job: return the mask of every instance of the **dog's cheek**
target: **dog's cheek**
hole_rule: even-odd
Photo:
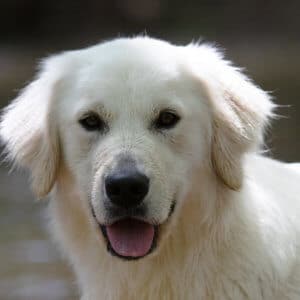
[[[85,202],[88,206],[90,201],[93,184],[93,174],[92,161],[90,157],[86,152],[85,156],[80,150],[79,145],[71,142],[64,144],[64,158],[63,163],[65,167],[68,171],[70,175],[73,179],[75,183],[76,189],[81,201]]]
[[[182,201],[182,191],[185,190],[185,184],[186,172],[184,162],[175,155],[171,153],[166,153],[166,156],[162,158],[160,165],[160,170],[156,175],[154,179],[153,188],[151,196],[151,201],[150,206],[151,210],[156,211],[156,217],[161,221],[167,220],[172,213],[175,207],[178,203]]]
[[[95,168],[95,166],[94,165],[94,170],[91,177],[89,185],[89,192],[88,190],[89,198],[89,203],[91,211],[94,215],[100,224],[107,222],[108,220],[109,222],[109,216],[107,215],[108,213],[105,207],[105,199],[104,182],[103,182],[105,175],[104,175],[107,170],[105,170],[105,166],[103,166]]]

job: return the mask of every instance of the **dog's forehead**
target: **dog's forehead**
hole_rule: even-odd
[[[111,52],[105,48],[103,49],[99,48],[97,52],[93,53],[92,63],[87,62],[82,68],[80,75],[85,82],[86,86],[93,85],[95,81],[101,84],[110,84],[121,83],[129,85],[138,82],[140,86],[142,82],[147,82],[148,85],[155,84],[159,84],[159,82],[170,81],[178,76],[178,68],[176,59],[165,53],[159,53],[159,49],[154,49],[150,53],[148,49],[142,48],[125,47],[125,50],[120,46],[116,48],[114,46]],[[92,83],[89,85],[88,82]]]
[[[88,60],[82,63],[81,68],[77,74],[77,93],[81,95],[81,98],[87,99],[91,102],[100,101],[107,105],[125,102],[133,102],[140,103],[144,101],[149,104],[151,99],[160,102],[169,99],[173,99],[176,92],[180,87],[180,74],[178,64],[178,59],[169,51],[176,47],[170,46],[168,54],[163,48],[161,53],[159,45],[150,49],[145,46],[133,45],[129,42],[123,45],[117,44],[108,45],[94,49],[87,50]]]

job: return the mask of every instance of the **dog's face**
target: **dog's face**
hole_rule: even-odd
[[[75,82],[74,87],[66,92],[65,97],[58,105],[58,123],[61,144],[68,167],[73,172],[83,198],[90,202],[90,207],[95,219],[99,223],[112,251],[119,256],[134,258],[144,256],[152,250],[157,240],[157,235],[161,234],[160,225],[165,223],[182,200],[189,187],[191,175],[194,168],[198,167],[207,156],[211,124],[210,110],[198,90],[193,91],[192,86],[180,71],[180,67],[172,57],[162,53],[162,57],[145,55],[142,49],[126,46],[116,45],[109,48],[109,52],[100,48],[98,52],[100,59],[92,65],[84,66],[74,77]],[[124,51],[130,52],[124,57]]]
[[[266,95],[249,82],[234,69],[229,66],[209,47],[176,47],[164,42],[145,38],[114,40],[85,50],[71,52],[48,60],[41,76],[8,108],[1,125],[1,134],[8,145],[8,150],[16,161],[31,168],[33,179],[33,187],[39,195],[47,194],[55,182],[61,165],[65,165],[75,179],[77,189],[81,199],[87,203],[92,217],[102,231],[111,253],[122,258],[133,259],[141,258],[152,252],[158,242],[163,240],[163,235],[174,210],[179,210],[190,189],[195,172],[205,165],[214,170],[221,184],[232,189],[238,189],[242,181],[242,172],[240,162],[244,153],[258,144],[266,118],[271,110],[271,105]],[[47,99],[39,103],[40,93]],[[24,126],[23,133],[17,125]]]

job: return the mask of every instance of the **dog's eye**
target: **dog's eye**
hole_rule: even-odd
[[[102,131],[106,128],[106,124],[104,122],[98,115],[94,113],[89,113],[91,114],[86,115],[79,120],[79,122],[83,128],[84,128],[89,131]]]
[[[161,111],[157,119],[155,120],[154,125],[157,129],[169,129],[173,127],[179,122],[180,118],[178,115],[171,111]]]

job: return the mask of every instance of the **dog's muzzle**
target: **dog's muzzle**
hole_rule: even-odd
[[[114,255],[126,259],[137,259],[145,256],[151,252],[155,247],[157,234],[157,227],[149,222],[147,222],[147,209],[144,200],[149,192],[150,180],[147,176],[136,167],[136,163],[131,159],[127,157],[122,157],[115,168],[108,173],[104,178],[103,187],[105,202],[105,207],[110,223],[100,226],[107,243],[108,250]]]
[[[92,204],[91,207],[93,215],[100,227],[107,244],[108,251],[113,255],[126,260],[135,260],[146,256],[152,252],[156,247],[159,233],[159,224],[153,223],[153,217],[149,216],[146,201],[147,196],[150,188],[151,181],[149,177],[137,168],[135,161],[127,157],[122,157],[113,169],[111,169],[104,175],[102,188],[104,201],[104,207],[106,214],[106,223],[99,224]],[[174,200],[170,208],[169,216],[173,213],[176,201]]]

